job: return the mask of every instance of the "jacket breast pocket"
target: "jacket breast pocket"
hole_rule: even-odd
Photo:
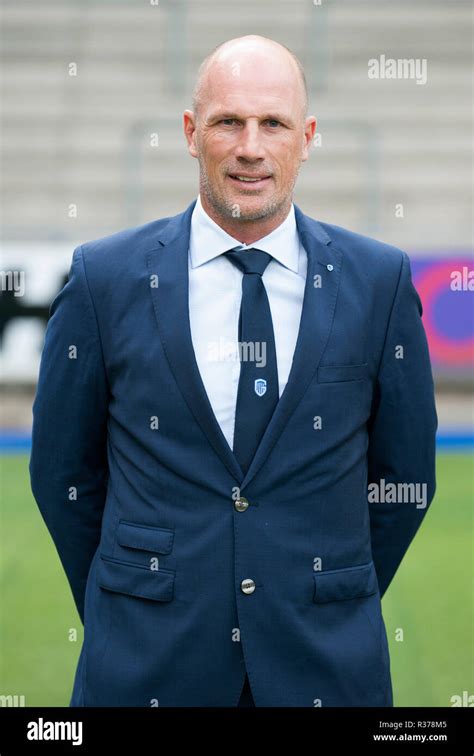
[[[167,556],[173,549],[174,529],[140,524],[120,519],[116,532],[113,556],[101,553],[98,574],[98,582],[102,588],[110,591],[158,601],[170,601],[174,594],[175,570],[161,565],[160,560],[161,555]]]
[[[318,371],[318,383],[340,382],[344,382],[364,380],[368,377],[368,363],[363,363],[361,364],[339,365],[333,365],[319,366]]]
[[[378,592],[378,582],[374,564],[372,560],[370,562],[352,567],[322,571],[314,573],[314,588],[313,599],[315,603],[322,603],[353,599],[374,594]]]

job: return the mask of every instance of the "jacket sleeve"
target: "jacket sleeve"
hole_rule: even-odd
[[[436,432],[438,420],[435,405],[433,380],[427,342],[422,322],[422,304],[412,282],[409,258],[404,251],[397,288],[392,307],[374,393],[374,403],[369,425],[368,469],[368,500],[373,560],[376,569],[381,597],[385,593],[428,509],[436,490],[435,461]]]
[[[89,568],[100,538],[102,516],[105,500],[108,476],[106,444],[107,435],[108,388],[97,321],[87,279],[81,246],[74,250],[68,281],[52,302],[41,360],[37,390],[33,406],[32,448],[29,466],[31,487],[39,509],[53,540],[69,583],[80,618],[84,623],[84,597]]]

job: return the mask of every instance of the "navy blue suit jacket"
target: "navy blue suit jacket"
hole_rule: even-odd
[[[308,255],[308,270],[299,333],[289,380],[246,475],[242,473],[211,408],[193,353],[188,310],[188,247],[193,200],[185,212],[83,244],[75,249],[68,281],[51,306],[35,401],[30,471],[32,489],[67,576],[85,631],[69,706],[236,706],[247,670],[256,706],[393,706],[390,664],[381,600],[430,505],[435,489],[435,435],[437,424],[432,377],[419,297],[411,281],[409,259],[403,251],[344,229],[313,220],[295,206],[298,231]],[[426,486],[425,505],[406,500],[412,483]],[[249,578],[256,584],[253,593],[244,593],[241,582]],[[373,483],[382,493],[369,501],[368,488]],[[248,500],[247,509],[235,504],[239,496]],[[387,495],[388,485],[396,484],[397,496]]]

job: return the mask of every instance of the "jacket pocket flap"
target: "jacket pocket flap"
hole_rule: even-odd
[[[359,380],[366,378],[368,373],[368,363],[361,364],[349,365],[320,366],[318,369],[318,382],[339,382]]]
[[[167,554],[171,552],[173,544],[174,532],[172,529],[141,525],[125,521],[120,521],[117,530],[117,541],[120,545],[136,549],[140,549],[154,552],[162,554]]]
[[[153,570],[147,567],[119,561],[102,555],[98,571],[98,582],[101,587],[111,591],[158,601],[170,601],[174,593],[174,581],[175,575],[174,571],[161,569]]]
[[[319,603],[357,598],[370,595],[377,592],[378,588],[378,583],[375,568],[372,560],[371,562],[353,567],[319,572],[314,574],[314,602]]]

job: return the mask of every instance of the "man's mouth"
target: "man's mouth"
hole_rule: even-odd
[[[235,182],[244,185],[252,186],[254,188],[258,188],[272,177],[268,175],[263,175],[255,176],[243,174],[229,174],[229,178],[230,178]]]

